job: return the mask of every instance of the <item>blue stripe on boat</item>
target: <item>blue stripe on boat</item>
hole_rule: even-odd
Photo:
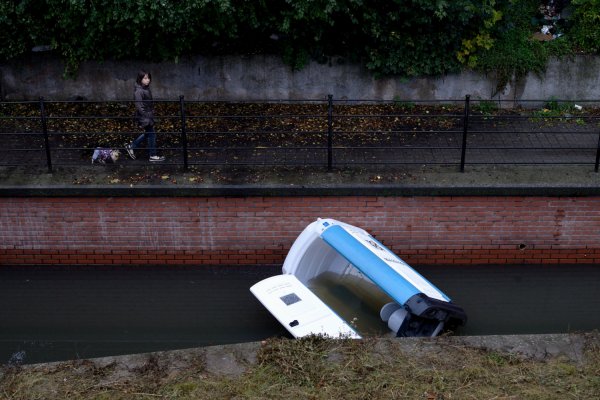
[[[415,295],[422,292],[399,273],[391,267],[383,260],[366,247],[365,244],[358,240],[348,232],[341,225],[332,225],[323,231],[321,235],[322,239],[327,243],[371,280],[380,287],[392,298],[397,302],[402,305],[410,298]],[[420,277],[443,297],[447,301],[451,301],[448,297],[378,241],[369,235],[369,239],[374,241],[386,251],[389,256],[403,264],[403,268],[408,268]]]

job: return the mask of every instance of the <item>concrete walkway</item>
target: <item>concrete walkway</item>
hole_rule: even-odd
[[[327,169],[327,149],[322,145],[300,149],[281,147],[247,147],[245,151],[226,148],[209,151],[190,150],[188,171],[183,169],[183,156],[179,148],[162,148],[168,160],[163,163],[150,163],[141,157],[131,161],[124,153],[116,164],[90,165],[91,152],[84,149],[69,149],[61,135],[52,135],[52,173],[48,172],[43,139],[40,135],[29,136],[29,146],[35,150],[19,151],[24,145],[17,136],[7,137],[0,165],[0,195],[64,194],[113,195],[278,195],[303,194],[336,195],[346,194],[425,195],[447,194],[452,195],[528,195],[600,195],[600,173],[595,171],[599,135],[597,117],[590,115],[580,118],[535,118],[529,113],[522,116],[492,117],[481,114],[470,116],[466,146],[464,171],[460,170],[463,135],[460,118],[434,120],[449,123],[448,129],[410,131],[404,130],[393,135],[381,132],[381,137],[347,146],[333,137],[333,168]]]
[[[461,167],[463,139],[466,151],[464,155],[465,169],[480,165],[495,166],[543,165],[547,166],[568,165],[588,166],[594,168],[599,145],[598,117],[592,114],[542,117],[537,111],[530,110],[521,114],[506,114],[492,115],[477,113],[469,116],[467,134],[465,138],[463,118],[457,114],[425,115],[401,115],[391,122],[393,114],[372,115],[359,123],[350,115],[335,115],[332,142],[332,167],[354,170],[364,168],[403,168],[413,166],[436,166]],[[271,123],[284,121],[262,121],[274,131],[254,132],[252,127],[246,133],[243,123],[231,118],[219,121],[221,133],[191,132],[188,136],[188,165],[205,168],[225,166],[266,166],[328,168],[327,131],[306,131],[298,121],[290,120],[287,128],[271,127]],[[48,165],[44,137],[34,124],[26,127],[26,132],[2,132],[3,146],[0,166],[19,166],[44,169]],[[94,143],[106,136],[114,136],[116,132],[66,133],[49,129],[49,142],[52,167],[83,167],[90,163]],[[178,132],[159,133],[159,150],[168,158],[162,165],[182,167],[184,162],[183,149]],[[149,163],[140,149],[137,160],[130,160],[124,151],[118,163],[122,167],[143,167]],[[369,129],[359,134],[353,131],[353,123],[359,129]],[[123,143],[114,143],[115,148],[122,147]],[[373,122],[378,116],[383,122]],[[16,125],[11,129],[24,129]],[[296,139],[289,137],[292,132]]]

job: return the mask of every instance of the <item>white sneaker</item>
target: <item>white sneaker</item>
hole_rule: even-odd
[[[131,144],[128,143],[127,145],[126,143],[124,147],[128,154],[131,159],[135,160],[136,158],[132,147]]]
[[[158,162],[165,161],[165,157],[163,156],[150,156],[149,161],[152,162]]]

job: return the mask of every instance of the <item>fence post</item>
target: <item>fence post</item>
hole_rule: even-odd
[[[44,136],[45,149],[47,161],[48,172],[53,173],[52,167],[51,154],[50,149],[48,132],[47,125],[47,121],[45,112],[44,99],[43,97],[40,97],[39,100],[42,131]]]
[[[598,140],[596,156],[595,165],[595,172],[598,172],[599,168],[600,160],[600,135],[599,133],[599,138]]]
[[[461,151],[461,155],[460,172],[464,172],[466,153],[467,138],[469,117],[470,95],[466,95],[465,98],[464,112],[463,121],[463,133]]]
[[[329,93],[328,98],[328,127],[327,150],[327,170],[330,171],[332,170],[333,158],[333,145],[332,147],[333,139],[333,95]]]
[[[181,128],[181,137],[183,149],[183,155],[184,171],[188,171],[188,157],[187,140],[186,125],[185,112],[184,101],[184,97],[182,94],[179,99],[180,101],[180,106]]]

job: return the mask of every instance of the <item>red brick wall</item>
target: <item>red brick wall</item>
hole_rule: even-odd
[[[411,264],[566,263],[600,263],[600,197],[357,197],[255,197],[241,198],[211,197],[199,198],[153,197],[75,198],[0,198],[0,264],[281,264],[292,243],[304,227],[318,217],[330,217],[363,227]]]

